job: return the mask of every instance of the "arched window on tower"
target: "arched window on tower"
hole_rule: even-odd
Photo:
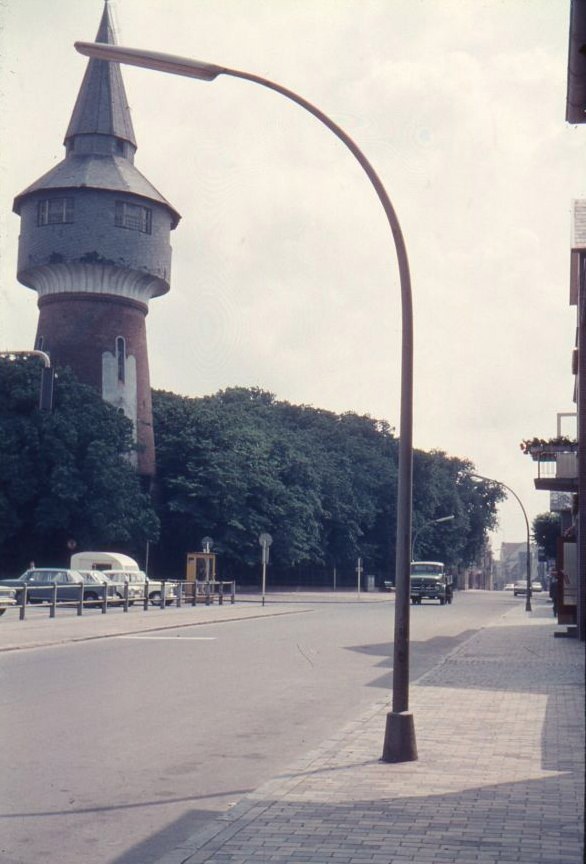
[[[125,372],[126,356],[125,341],[123,337],[119,336],[116,340],[116,354],[117,362],[118,382],[125,383]]]

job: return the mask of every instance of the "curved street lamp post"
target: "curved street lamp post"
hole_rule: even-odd
[[[399,269],[402,313],[401,392],[397,514],[395,619],[392,710],[387,716],[382,759],[388,762],[403,762],[417,759],[413,718],[408,709],[409,659],[409,579],[411,544],[413,433],[413,317],[410,275],[407,254],[398,218],[382,183],[371,165],[359,148],[341,128],[315,106],[292,91],[257,75],[187,58],[150,51],[100,43],[76,42],[75,47],[81,54],[103,60],[123,63],[212,82],[220,74],[250,81],[279,93],[311,113],[341,140],[356,158],[369,178],[385,211],[392,232]]]
[[[514,490],[501,481],[495,480],[475,473],[468,475],[473,478],[490,482],[502,487],[512,494],[519,504],[523,513],[526,527],[526,598],[525,611],[532,612],[531,599],[532,592],[531,585],[531,567],[530,544],[530,528],[527,513],[521,500]]]
[[[419,535],[424,529],[431,525],[451,521],[455,519],[455,514],[450,515],[429,520],[424,523],[418,528],[414,534],[412,544],[412,560],[415,560],[415,556],[416,542]]]

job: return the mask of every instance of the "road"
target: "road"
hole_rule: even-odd
[[[0,654],[0,700],[2,747],[0,751],[0,864],[150,864],[248,792],[284,770],[390,691],[394,603],[390,600],[349,599],[345,602],[274,604],[285,615],[218,623]],[[520,601],[503,592],[459,592],[453,605],[444,607],[430,603],[411,609],[411,677],[416,679],[490,619],[495,618]]]

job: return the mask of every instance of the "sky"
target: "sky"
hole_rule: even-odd
[[[172,0],[116,0],[112,4],[120,44],[187,56],[260,75],[290,89],[316,105],[352,137],[380,176],[400,220],[410,264],[415,322],[414,447],[471,460],[480,474],[503,482],[518,494],[530,519],[549,510],[549,493],[534,490],[535,464],[519,450],[522,439],[556,435],[558,412],[574,413],[571,360],[576,320],[569,293],[572,200],[586,197],[585,129],[564,122],[570,0]],[[400,425],[401,299],[394,243],[385,214],[365,173],[350,152],[316,119],[282,96],[246,81],[222,77],[209,83],[123,66],[123,74],[138,144],[135,165],[183,216],[172,236],[173,262],[171,293],[151,301],[147,326],[152,387],[198,397],[232,386],[261,387],[290,402],[338,412],[353,411]],[[103,11],[103,0],[2,0],[0,7],[0,351],[32,348],[37,322],[36,294],[15,279],[19,220],[12,212],[13,197],[64,158],[63,139],[87,61],[73,49],[74,40],[93,41]],[[523,513],[513,495],[499,507],[499,526],[491,540],[497,556],[502,542],[522,542],[527,537]],[[561,431],[574,436],[575,423],[566,417]]]

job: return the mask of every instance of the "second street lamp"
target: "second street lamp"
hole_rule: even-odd
[[[355,157],[369,178],[384,209],[392,232],[400,277],[402,319],[401,388],[395,579],[396,583],[392,711],[387,714],[382,760],[389,762],[403,762],[417,759],[413,718],[408,711],[409,660],[409,579],[410,575],[413,457],[413,315],[411,285],[407,254],[401,228],[393,206],[383,185],[370,163],[352,139],[322,111],[294,92],[276,83],[250,73],[174,55],[101,43],[75,42],[75,48],[84,55],[103,60],[118,62],[213,82],[220,74],[247,80],[279,93],[311,113],[342,141]]]
[[[530,528],[527,513],[523,504],[517,493],[503,482],[489,478],[478,474],[474,473],[469,475],[472,478],[481,480],[496,484],[511,493],[516,499],[522,510],[526,526],[526,600],[525,611],[532,612],[531,597],[532,590],[531,585],[531,577]]]
[[[427,521],[420,526],[414,534],[412,544],[412,560],[415,560],[415,556],[416,542],[418,537],[423,530],[433,524],[437,524],[446,522],[451,521],[455,519],[455,514],[450,515],[433,519]]]

